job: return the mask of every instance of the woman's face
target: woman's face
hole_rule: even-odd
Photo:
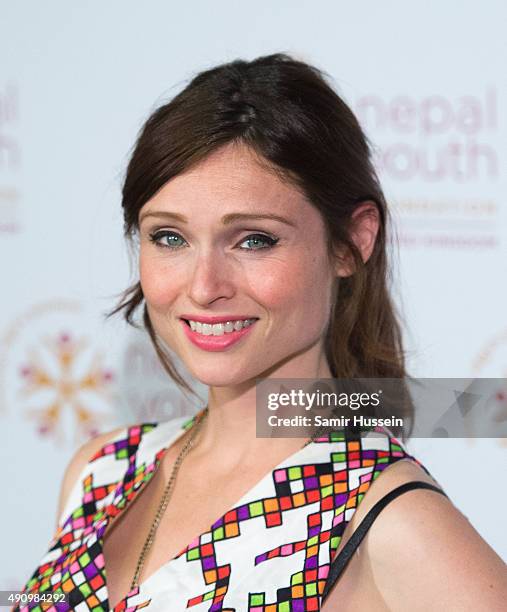
[[[323,357],[323,336],[330,311],[332,285],[336,274],[327,257],[324,224],[319,212],[298,191],[258,164],[247,147],[229,144],[211,155],[193,169],[170,180],[140,211],[140,279],[150,318],[155,331],[179,357],[194,377],[206,385],[223,386],[239,384],[264,375],[268,369],[278,377],[292,378],[330,375]],[[200,327],[193,331],[183,318],[196,320],[222,317],[231,322]],[[241,328],[237,320],[255,319],[251,325]]]

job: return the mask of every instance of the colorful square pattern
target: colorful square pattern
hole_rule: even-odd
[[[299,463],[274,469],[268,479],[270,493],[232,508],[178,554],[171,562],[181,559],[191,568],[197,567],[206,588],[200,593],[182,594],[187,609],[204,603],[210,612],[245,610],[252,612],[302,612],[318,610],[330,566],[349,520],[372,483],[387,466],[403,458],[416,459],[407,454],[398,441],[386,434],[375,444],[363,445],[362,434],[340,431],[323,436],[312,442],[321,452],[312,454],[313,459],[304,461],[304,455],[298,454]],[[13,608],[13,612],[28,610],[89,610],[96,612],[109,610],[105,567],[101,539],[109,522],[121,513],[153,476],[167,448],[161,443],[148,458],[141,459],[140,443],[158,424],[146,423],[126,428],[124,437],[106,445],[90,459],[82,481],[81,502],[58,528],[48,552],[25,586],[24,593],[66,592],[68,603],[46,608],[33,604]],[[253,556],[251,570],[257,567],[269,567],[276,589],[269,594],[261,589],[243,593],[242,608],[230,607],[227,594],[235,592],[235,580],[241,580],[241,570],[228,560],[227,551],[239,553],[244,545],[241,535],[246,523],[260,530],[283,529],[286,520],[295,516],[302,522],[301,539],[282,543]],[[142,584],[117,604],[115,612],[149,609],[157,594],[145,597]],[[104,484],[98,473],[107,458],[109,471],[112,462],[119,467],[111,482]],[[285,574],[277,573],[277,559],[285,558]],[[185,421],[181,428],[187,431],[194,423],[198,415]]]

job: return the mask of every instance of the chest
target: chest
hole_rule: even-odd
[[[213,523],[235,505],[260,476],[252,471],[239,477],[233,474],[217,477],[205,472],[181,466],[167,506],[162,516],[151,546],[145,555],[138,583],[142,584],[164,566],[174,561],[198,537],[208,531]],[[154,520],[171,471],[158,469],[150,480],[137,493],[120,514],[109,524],[103,537],[103,549],[108,596],[111,609],[130,592],[132,579],[136,571],[140,556]]]

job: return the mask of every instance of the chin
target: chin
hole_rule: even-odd
[[[192,371],[192,376],[202,384],[211,387],[232,387],[243,384],[249,380],[249,378],[241,375],[235,376],[229,374],[225,375],[222,373],[206,373],[196,372]]]
[[[220,365],[218,363],[206,365],[196,363],[195,358],[192,363],[185,363],[186,367],[194,379],[205,385],[213,387],[220,387],[233,386],[244,383],[251,377],[245,370],[240,368],[234,369],[230,367],[224,367],[224,364]]]

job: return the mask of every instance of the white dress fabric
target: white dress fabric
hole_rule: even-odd
[[[192,611],[302,612],[320,610],[322,595],[329,569],[344,530],[372,482],[388,466],[402,459],[409,459],[421,465],[387,429],[375,428],[368,432],[337,431],[321,436],[283,461],[259,481],[230,509],[172,559],[167,562],[115,605],[114,611],[179,612]],[[35,602],[21,604],[11,610],[108,611],[107,575],[102,548],[102,536],[110,519],[121,513],[154,474],[165,452],[195,422],[196,414],[156,423],[142,423],[126,427],[91,458],[83,469],[71,492],[56,532],[45,555],[24,588],[24,593],[64,592],[67,602],[44,607]]]

